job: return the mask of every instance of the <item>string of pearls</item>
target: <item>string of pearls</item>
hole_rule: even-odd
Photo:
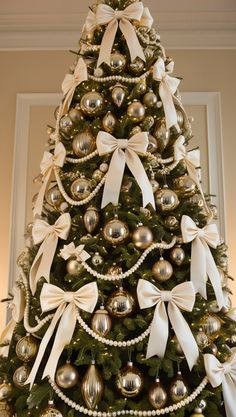
[[[136,29],[136,33],[138,37],[144,44],[149,46],[152,45],[157,46],[157,41],[161,40],[160,39],[160,37],[161,36],[157,35],[156,39],[152,41],[152,40],[149,39],[149,37],[145,37],[141,32],[140,34],[140,31]]]
[[[95,151],[88,155],[82,158],[77,159],[68,157],[66,159],[67,162],[74,164],[78,164],[86,162],[92,159],[96,156],[98,155],[98,150],[95,150]]]
[[[74,401],[70,399],[64,394],[53,380],[49,378],[49,383],[58,397],[66,404],[73,409],[80,412],[84,414],[88,414],[89,416],[98,417],[115,417],[125,415],[131,415],[141,417],[145,417],[158,416],[167,414],[172,413],[186,406],[195,400],[201,393],[208,383],[208,379],[209,378],[205,377],[197,388],[193,392],[193,393],[183,400],[178,403],[164,408],[159,410],[146,410],[142,411],[136,410],[122,410],[111,412],[105,412],[93,410],[88,409],[78,404]]]
[[[155,243],[153,244],[145,250],[139,259],[134,266],[124,273],[116,275],[111,275],[107,274],[107,275],[99,273],[91,268],[85,261],[81,261],[83,266],[90,274],[96,278],[101,279],[107,281],[115,281],[124,279],[128,277],[137,271],[144,261],[145,259],[148,255],[150,253],[155,249],[161,249],[166,250],[170,249],[175,246],[175,245],[177,241],[177,237],[175,235],[172,240],[169,244],[165,243]]]
[[[92,75],[89,75],[88,78],[94,81],[102,83],[117,81],[118,82],[123,82],[125,83],[134,84],[142,82],[148,77],[151,71],[149,70],[143,74],[139,77],[125,77],[118,75],[111,76],[105,77],[96,77]]]

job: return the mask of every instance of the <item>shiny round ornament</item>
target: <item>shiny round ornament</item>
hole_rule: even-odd
[[[112,264],[114,265],[109,268],[107,273],[110,275],[114,276],[115,275],[121,275],[122,273],[122,268],[115,264]]]
[[[203,208],[204,204],[203,200],[200,194],[196,194],[192,196],[189,200],[190,203],[194,205],[196,205],[200,208]]]
[[[101,399],[103,394],[104,388],[104,386],[102,378],[96,366],[94,361],[93,361],[83,378],[81,386],[81,392],[84,400],[88,408],[93,410],[97,406]]]
[[[182,376],[181,372],[178,372],[177,376],[173,379],[171,383],[169,388],[170,396],[173,402],[176,403],[177,403],[185,399],[189,394],[188,388]]]
[[[131,72],[135,75],[139,75],[143,73],[145,65],[143,60],[141,58],[137,57],[129,66]]]
[[[182,247],[178,245],[171,249],[170,254],[170,258],[172,262],[178,266],[181,266],[185,259],[185,251],[181,248]]]
[[[157,206],[157,208],[164,212],[169,211],[171,211],[177,208],[179,204],[179,200],[177,194],[172,190],[166,187],[157,191],[155,194],[155,198]]]
[[[201,325],[206,334],[211,338],[211,337],[215,338],[219,336],[221,328],[221,322],[219,318],[214,314],[207,314],[205,317],[204,315]]]
[[[74,276],[78,276],[83,270],[84,269],[81,262],[80,262],[76,259],[75,259],[72,258],[67,261],[66,267],[68,274]]]
[[[78,123],[84,119],[83,114],[80,109],[74,108],[72,108],[69,112],[69,116],[72,122],[76,124]]]
[[[51,188],[46,192],[45,198],[48,204],[53,207],[57,209],[59,209],[61,205],[64,201],[64,199],[58,187],[56,186],[55,186]]]
[[[209,346],[208,348],[207,346],[207,353],[210,353],[214,355],[215,356],[217,356],[218,352],[218,350],[217,346],[213,343],[212,342]]]
[[[35,358],[38,350],[38,342],[32,336],[28,335],[26,335],[17,342],[16,349],[16,354],[19,359],[25,362],[29,362]]]
[[[176,190],[177,193],[181,195],[191,196],[195,194],[197,189],[196,188],[196,184],[189,176],[185,175],[184,176],[174,179],[174,186]]]
[[[109,167],[110,166],[106,163],[102,163],[99,167],[99,170],[104,173],[106,173],[108,171]]]
[[[166,260],[162,257],[153,265],[152,272],[155,279],[161,282],[164,282],[170,279],[173,274],[173,268],[171,264]]]
[[[12,397],[13,389],[11,384],[6,382],[2,382],[4,383],[0,384],[0,401],[4,401],[8,400]]]
[[[127,238],[129,234],[129,230],[127,224],[117,218],[113,218],[115,219],[110,220],[104,227],[103,231],[104,237],[108,242],[114,245],[117,245],[123,243],[126,238]]]
[[[46,409],[41,413],[39,417],[64,417],[60,411],[55,407],[53,400],[50,400]]]
[[[132,240],[133,238],[133,242],[136,248],[141,249],[145,249],[149,247],[153,242],[153,236],[152,232],[148,227],[144,226],[139,226],[133,233]]]
[[[143,377],[140,371],[135,367],[134,367],[132,362],[128,362],[127,367],[124,368],[120,370],[116,378],[116,384],[117,388],[122,395],[129,398],[137,396],[142,390],[144,384]]]
[[[13,375],[13,379],[14,385],[18,388],[25,388],[25,383],[27,380],[30,374],[31,370],[28,366],[28,365],[25,364],[18,368],[17,368]]]
[[[58,368],[56,372],[56,382],[59,387],[64,389],[68,389],[72,388],[77,384],[79,379],[79,375],[77,370],[75,366],[71,365],[70,363],[66,363]]]
[[[158,148],[158,146],[157,141],[155,137],[149,134],[148,137],[148,143],[149,141],[148,145],[147,152],[153,153],[157,152]]]
[[[167,393],[164,387],[161,383],[158,377],[155,382],[150,388],[148,393],[148,397],[149,401],[153,407],[153,408],[158,410],[164,408],[165,404],[166,405],[168,397],[167,398]]]
[[[106,337],[111,330],[112,326],[112,321],[110,316],[108,312],[104,307],[105,306],[101,306],[100,309],[96,310],[93,316],[91,324],[92,330],[100,336],[102,337]]]
[[[85,94],[81,99],[80,106],[82,110],[86,115],[91,116],[95,116],[99,114],[99,113],[102,109],[104,104],[104,100],[102,95],[97,92],[93,91]]]
[[[90,154],[95,148],[95,141],[93,136],[90,131],[86,130],[88,131],[81,132],[76,135],[73,140],[72,145],[73,150],[75,154],[76,155],[80,157],[84,157]]]
[[[182,126],[183,128],[184,123],[184,119],[183,112],[181,110],[177,110],[177,122],[181,128]]]
[[[96,169],[93,174],[92,177],[97,183],[101,181],[104,175],[104,173],[98,169]]]
[[[99,266],[103,264],[103,259],[101,255],[97,252],[96,252],[94,256],[92,258],[92,264],[95,266]]]
[[[93,233],[96,229],[99,223],[100,216],[99,213],[98,209],[95,207],[88,207],[83,217],[84,225],[88,233]]]
[[[208,337],[206,333],[202,331],[199,331],[196,335],[196,341],[200,349],[203,349],[208,346],[209,342],[209,341]]]
[[[70,134],[73,127],[73,123],[69,116],[63,116],[60,120],[60,131],[68,135],[69,134]]]
[[[84,178],[79,178],[72,183],[71,188],[71,192],[73,196],[76,200],[81,200],[85,199],[89,196],[91,192],[91,188],[90,181]]]
[[[158,144],[158,148],[159,148],[161,152],[165,149],[169,142],[170,138],[170,129],[169,131],[166,127],[165,119],[160,119],[156,124],[154,132],[154,136],[156,137]]]
[[[153,193],[155,193],[160,187],[159,183],[154,179],[151,179],[150,182],[152,189]]]
[[[108,111],[106,115],[104,117],[102,121],[103,127],[105,131],[109,133],[113,133],[113,132],[115,128],[117,123],[117,119],[116,118],[112,113],[111,111]]]
[[[119,108],[121,107],[124,101],[126,96],[126,92],[123,86],[121,85],[116,85],[112,90],[112,99],[115,105]]]
[[[140,126],[135,126],[130,132],[129,137],[131,137],[141,132],[142,132],[142,130]]]
[[[135,307],[135,301],[132,295],[121,287],[120,288],[112,293],[108,299],[107,304],[106,306],[109,313],[113,316],[117,318],[121,318],[125,317],[133,312]]]
[[[158,100],[156,94],[152,91],[150,91],[146,93],[143,98],[143,102],[145,106],[149,108],[157,106],[156,105]]]
[[[121,73],[124,69],[126,65],[126,57],[123,55],[119,53],[112,53],[111,56],[110,63],[110,67],[112,74],[117,74]]]
[[[145,108],[141,102],[139,101],[134,101],[128,106],[127,113],[128,115],[133,122],[140,122],[144,119],[145,115]]]
[[[179,227],[179,223],[178,219],[174,216],[167,216],[169,217],[165,218],[165,223],[166,227],[170,229],[170,230],[174,230],[178,228]]]

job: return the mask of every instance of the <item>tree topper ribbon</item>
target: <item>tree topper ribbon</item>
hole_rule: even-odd
[[[16,324],[20,322],[23,318],[24,314],[25,306],[26,305],[25,300],[24,290],[19,285],[15,285],[12,291],[13,295],[13,299],[10,303],[9,307],[12,311],[12,318],[7,325],[3,331],[0,337],[0,344],[7,344],[7,346],[0,347],[0,356],[7,357],[8,357],[10,344]]]
[[[192,311],[195,301],[195,293],[194,288],[191,282],[188,282],[177,285],[172,291],[161,291],[151,283],[140,278],[137,288],[137,295],[139,303],[141,309],[149,308],[156,305],[153,320],[151,326],[151,331],[148,343],[146,358],[149,358],[156,355],[163,359],[165,354],[169,333],[168,316],[180,344],[184,353],[190,369],[190,371],[197,361],[199,356],[199,350],[195,339],[191,331],[187,322],[184,318],[180,310],[188,311]],[[166,311],[165,301],[169,304]]]
[[[114,10],[109,6],[105,4],[100,4],[97,6],[96,17],[96,21],[98,25],[108,25],[104,34],[101,45],[97,66],[98,67],[103,63],[110,65],[110,57],[118,28],[119,27],[125,38],[130,52],[131,60],[132,62],[136,57],[140,57],[143,61],[147,61],[146,60],[143,50],[139,42],[138,38],[136,34],[135,29],[130,20],[135,20],[140,21],[143,15],[144,8],[142,2],[138,2],[130,5],[124,10]]]
[[[42,185],[37,197],[33,213],[35,218],[36,215],[41,216],[45,193],[46,193],[49,187],[51,178],[53,173],[54,167],[63,167],[66,155],[66,151],[64,145],[60,142],[55,146],[54,155],[48,151],[44,153],[43,158],[40,165],[41,172],[44,177]]]
[[[202,229],[198,228],[194,221],[187,215],[182,215],[181,225],[182,235],[184,243],[192,242],[191,257],[191,280],[193,283],[195,290],[201,294],[207,300],[206,283],[206,279],[208,275],[213,287],[220,311],[225,304],[225,303],[218,270],[209,247],[216,248],[219,243],[219,236],[216,224],[207,225]]]
[[[165,69],[165,64],[163,58],[158,58],[157,62],[153,65],[153,77],[155,80],[160,82],[159,89],[159,94],[163,104],[165,114],[166,122],[166,128],[168,129],[177,124],[177,114],[173,99],[173,95],[174,95],[178,87],[180,80],[174,77],[171,77],[169,74],[173,72],[173,68],[174,64],[172,60]]]
[[[145,155],[148,145],[148,133],[143,132],[136,134],[129,139],[117,139],[107,132],[99,131],[97,138],[97,148],[100,156],[113,153],[110,164],[105,183],[102,201],[102,209],[111,202],[114,206],[118,204],[120,191],[125,168],[126,163],[132,173],[142,191],[143,199],[143,207],[150,203],[155,209],[155,205],[153,193],[151,185],[144,168],[138,156],[139,155]]]
[[[68,260],[69,258],[74,257],[80,262],[85,262],[88,258],[89,260],[90,256],[84,249],[85,245],[80,245],[76,247],[75,246],[74,242],[72,242],[68,245],[64,245],[63,249],[60,250],[60,255],[63,259]]]
[[[81,309],[87,312],[92,313],[97,303],[98,297],[98,290],[96,282],[93,282],[85,285],[75,292],[65,292],[60,288],[51,284],[45,283],[42,289],[40,297],[41,307],[43,313],[56,309],[57,309],[53,318],[41,342],[40,347],[35,362],[28,379],[25,384],[29,384],[32,387],[46,349],[56,327],[58,322],[59,322],[53,346],[45,368],[42,378],[49,377],[54,380],[55,372],[59,358],[65,347],[71,340],[75,329],[77,318],[77,308]]]
[[[57,220],[54,225],[49,225],[46,221],[38,219],[36,220],[32,230],[32,234],[35,245],[36,244],[42,243],[39,249],[31,267],[29,280],[30,282],[30,287],[33,295],[35,294],[38,280],[43,276],[48,282],[49,280],[50,271],[53,259],[56,249],[59,238],[66,240],[69,234],[70,229],[71,225],[71,218],[69,213],[63,213]]]
[[[64,79],[62,83],[62,89],[64,97],[64,99],[61,111],[61,116],[68,112],[76,87],[81,83],[88,80],[88,77],[87,66],[83,58],[79,58],[75,69],[73,74],[66,74]]]
[[[222,388],[223,394],[226,413],[227,417],[235,417],[235,408],[236,386],[236,348],[232,348],[232,355],[229,360],[224,363],[220,363],[218,359],[214,355],[210,354],[205,354],[204,357],[205,368],[208,379],[214,389],[222,384]]]

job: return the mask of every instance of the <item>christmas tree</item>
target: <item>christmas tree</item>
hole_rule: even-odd
[[[220,240],[214,220],[216,214],[209,197],[203,194],[200,177],[200,150],[191,148],[192,130],[178,91],[180,79],[173,76],[174,63],[166,54],[155,29],[150,11],[138,0],[98,0],[89,10],[83,31],[75,61],[62,83],[63,100],[56,112],[56,126],[51,129],[48,146],[40,165],[42,184],[33,204],[34,225],[28,232],[28,247],[19,257],[20,275],[8,300],[12,309],[12,318],[1,335],[0,360],[0,416],[76,417],[88,414],[95,417],[114,417],[123,415],[146,416],[170,415],[175,416],[235,417],[234,397],[236,393],[236,345],[235,312],[231,304],[225,244]]]

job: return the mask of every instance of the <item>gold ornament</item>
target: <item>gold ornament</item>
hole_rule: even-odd
[[[168,144],[170,140],[170,129],[169,131],[166,127],[165,119],[160,119],[156,124],[154,132],[154,136],[156,137],[158,145],[158,147],[161,152],[165,149]]]
[[[150,183],[152,187],[153,193],[154,193],[158,190],[160,186],[158,182],[154,179],[152,179],[151,178]]]
[[[171,211],[177,208],[179,204],[179,200],[178,197],[175,192],[167,187],[164,188],[159,190],[155,193],[155,197],[158,210],[159,209],[162,211]]]
[[[104,238],[110,243],[114,245],[120,244],[124,242],[124,240],[128,237],[129,233],[129,230],[127,224],[115,217],[115,218],[111,220],[105,225],[103,230]]]
[[[89,130],[85,131],[77,134],[74,138],[72,143],[72,147],[74,152],[77,156],[84,157],[91,153],[94,150],[95,146],[95,141],[93,136]]]
[[[38,343],[35,338],[29,335],[26,335],[17,342],[16,349],[16,354],[19,359],[25,362],[29,362],[35,358],[38,350]]]
[[[63,416],[60,411],[56,408],[55,407],[54,402],[53,400],[49,400],[47,408],[41,413],[39,417],[63,417]]]
[[[18,368],[17,368],[13,375],[13,381],[15,386],[19,388],[25,388],[25,383],[27,380],[30,374],[31,370],[27,364],[25,364]]]
[[[176,354],[179,356],[184,356],[184,353],[178,339],[176,335],[175,335],[172,340],[172,342],[174,345]]]
[[[115,264],[112,265],[114,266],[111,266],[108,270],[108,274],[111,275],[118,275],[122,274],[122,268]]]
[[[164,387],[161,383],[159,378],[157,378],[155,382],[150,388],[148,394],[148,398],[150,402],[154,409],[162,409],[166,405],[168,397],[167,398],[167,393]]]
[[[83,270],[84,269],[82,263],[75,259],[72,258],[67,261],[66,267],[68,274],[69,274],[73,276],[78,276]]]
[[[196,184],[189,176],[185,175],[180,177],[179,177],[174,180],[174,186],[176,190],[177,193],[181,195],[191,196],[195,194],[196,192]]]
[[[126,60],[125,56],[119,53],[113,53],[112,55],[111,53],[110,66],[110,67],[112,74],[117,74],[122,73],[126,65]]]
[[[185,255],[185,251],[181,248],[182,247],[178,245],[173,248],[172,249],[170,253],[170,257],[171,261],[177,265],[178,266],[182,265],[183,261],[184,263]]]
[[[73,123],[69,116],[63,116],[60,120],[60,131],[65,134],[67,135],[71,133],[73,127]]]
[[[145,108],[141,102],[139,101],[134,101],[128,106],[127,113],[128,115],[133,122],[140,122],[144,119],[145,115]]]
[[[183,112],[181,110],[177,110],[177,123],[178,123],[180,127],[182,127],[184,123],[184,119]]]
[[[106,173],[108,171],[109,167],[110,166],[106,163],[102,163],[99,167],[99,170],[104,173]]]
[[[158,146],[156,138],[150,134],[149,133],[148,138],[149,143],[148,145],[147,152],[153,153],[157,152],[158,148]]]
[[[120,288],[112,293],[108,299],[106,307],[110,314],[115,317],[120,318],[126,317],[126,316],[131,314],[134,311],[135,307],[135,301],[132,295],[121,287]]]
[[[116,106],[119,108],[121,107],[124,101],[126,95],[126,91],[124,87],[123,86],[118,84],[117,86],[116,84],[112,90],[112,99]]]
[[[105,310],[104,306],[101,306],[99,310],[96,310],[93,316],[91,324],[92,330],[100,336],[103,337],[107,336],[107,335],[110,331],[112,327],[112,321],[107,310]]]
[[[68,389],[72,388],[77,384],[79,379],[79,375],[77,370],[75,366],[71,365],[70,363],[66,363],[57,369],[56,374],[56,382],[59,387],[64,389]]]
[[[117,388],[122,395],[129,398],[130,397],[134,397],[136,396],[142,391],[144,383],[142,374],[141,373],[136,367],[134,367],[132,362],[128,362],[127,367],[124,368],[120,370],[116,378],[116,384]]]
[[[160,259],[153,265],[152,272],[155,279],[161,282],[164,282],[170,279],[173,273],[173,268],[171,264],[166,260],[162,257],[160,257]]]
[[[0,401],[4,401],[9,400],[12,396],[13,391],[12,386],[10,383],[4,382],[1,384],[0,385]]]
[[[152,232],[148,227],[144,226],[139,226],[133,233],[132,240],[133,238],[133,242],[136,248],[141,249],[145,249],[149,247],[153,242],[153,236]]]
[[[135,136],[134,135],[139,133],[143,131],[142,130],[140,126],[135,126],[130,132],[129,137]]]
[[[195,408],[194,413],[189,417],[205,417],[202,413],[202,411],[206,408],[205,401],[203,400],[202,400],[199,405],[199,406]],[[205,403],[204,405],[201,404],[204,403]]]
[[[214,314],[207,314],[207,315],[203,317],[201,324],[202,327],[206,334],[211,338],[216,338],[219,336],[221,328],[221,322],[219,318]]]
[[[92,176],[92,177],[96,182],[100,182],[104,175],[104,173],[98,169],[96,170],[95,170]]]
[[[189,393],[188,388],[184,380],[180,371],[179,371],[177,375],[172,381],[169,388],[170,396],[173,402],[176,403],[177,403],[183,400],[187,397]]]
[[[45,198],[48,204],[53,207],[57,209],[59,209],[61,205],[64,201],[63,197],[58,187],[56,186],[55,186],[51,188],[46,192]]]
[[[91,91],[82,96],[80,103],[81,108],[84,113],[89,116],[95,116],[99,114],[99,113],[102,109],[104,102],[103,96],[99,93],[94,91]]]
[[[146,116],[143,122],[143,126],[145,126],[148,131],[154,126],[155,122],[155,121],[154,117],[149,115],[150,116]]]
[[[115,116],[113,115],[111,111],[108,111],[106,115],[104,117],[102,121],[103,127],[105,131],[109,133],[113,133],[114,130],[116,126],[117,120]]]
[[[174,230],[178,228],[179,227],[179,223],[178,218],[177,220],[175,216],[167,216],[169,217],[165,218],[165,222],[166,228],[167,226],[170,230]]]
[[[204,349],[207,345],[208,347],[209,342],[208,337],[206,334],[206,333],[201,330],[196,334],[196,340],[198,345],[200,349]]]
[[[88,207],[83,217],[84,225],[88,233],[93,233],[97,227],[99,223],[99,220],[100,218],[98,209],[95,207]]]
[[[104,389],[104,386],[102,378],[99,372],[98,371],[94,361],[92,361],[92,362],[83,378],[81,386],[81,392],[84,400],[88,408],[93,410],[100,401],[102,397]]]
[[[135,75],[141,75],[144,70],[144,66],[145,66],[144,62],[141,58],[137,57],[129,66],[130,71]]]
[[[100,255],[97,251],[93,257],[92,256],[92,260],[91,260],[93,265],[95,266],[99,266],[103,263],[103,259],[101,255]]]
[[[194,205],[196,205],[200,208],[203,208],[204,204],[203,200],[200,194],[194,194],[189,200],[190,203]]]
[[[11,406],[5,401],[1,402],[0,403],[0,416],[3,417],[14,417],[14,414]]]
[[[146,93],[143,98],[143,102],[145,105],[146,106],[150,108],[151,107],[157,106],[156,105],[158,100],[156,94],[152,91],[150,91]]]
[[[83,120],[84,119],[83,114],[80,109],[74,108],[72,108],[69,112],[69,116],[72,122],[76,124],[77,123]]]
[[[79,178],[72,183],[71,188],[71,192],[73,196],[76,200],[82,200],[86,198],[90,195],[91,191],[91,186],[90,181],[84,178]]]

